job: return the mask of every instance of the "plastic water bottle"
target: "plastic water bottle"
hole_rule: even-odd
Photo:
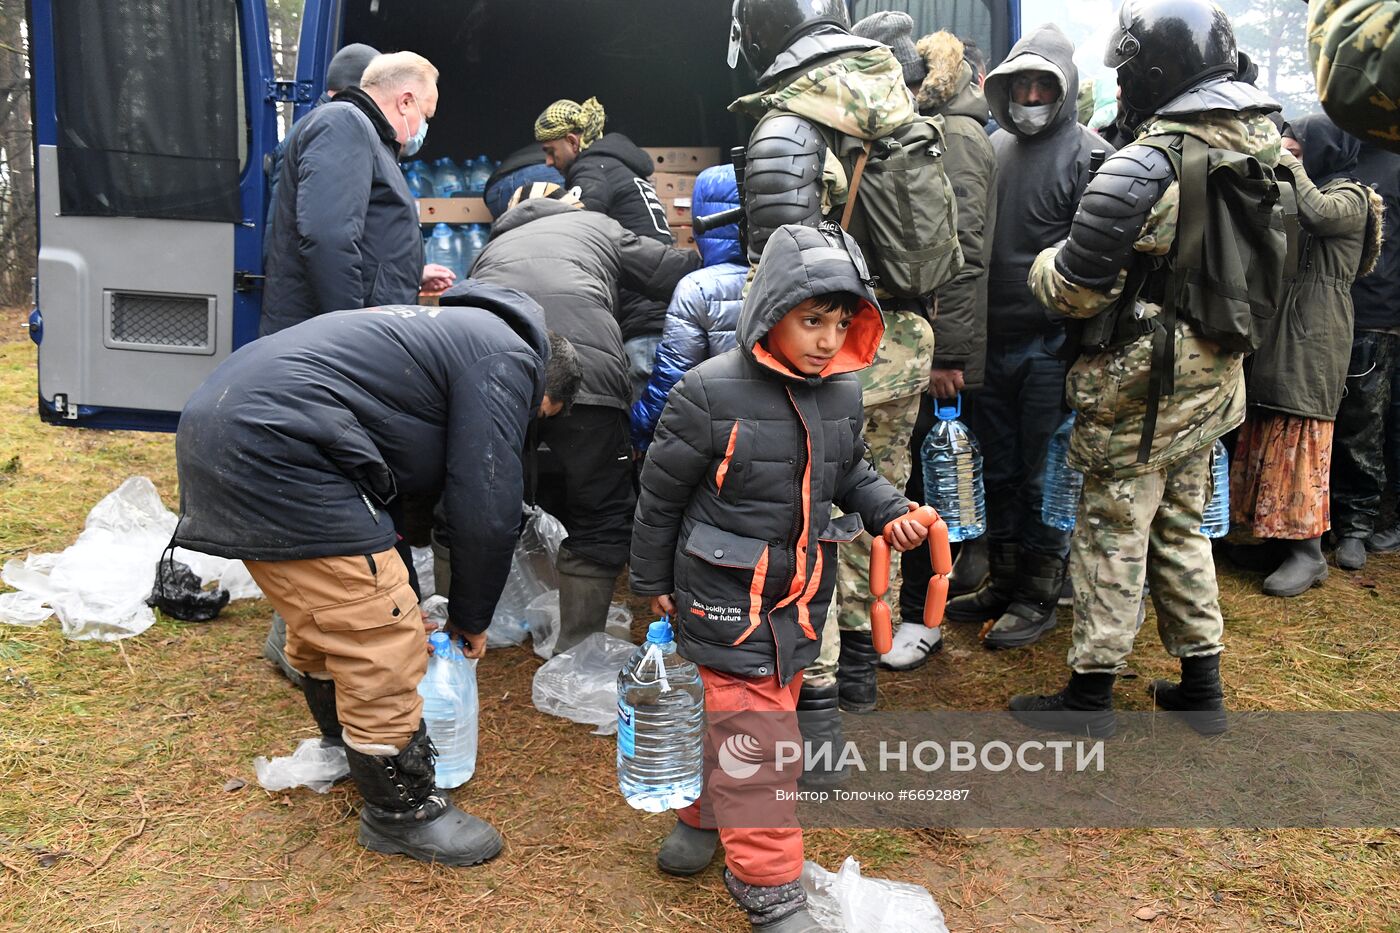
[[[468,175],[466,190],[469,196],[480,197],[484,195],[487,183],[494,170],[494,165],[487,155],[480,155],[472,161]]]
[[[1229,474],[1229,457],[1222,441],[1217,440],[1212,449],[1210,470],[1213,482],[1213,493],[1204,510],[1201,532],[1210,538],[1221,538],[1227,535],[1230,529]]]
[[[462,276],[469,276],[477,255],[484,249],[489,239],[489,226],[484,224],[474,224],[464,227],[464,240],[465,238]]]
[[[928,503],[934,507],[947,525],[949,540],[955,542],[976,538],[985,533],[986,525],[982,456],[976,440],[966,426],[959,419],[961,412],[961,398],[959,394],[953,407],[945,407],[935,402],[935,414],[938,420],[928,434],[921,450],[921,456],[925,493]]]
[[[668,617],[650,624],[645,642],[631,655],[618,677],[617,769],[620,791],[632,807],[653,813],[686,807],[698,799],[703,787],[703,742],[705,723],[702,684],[697,666],[679,656]]]
[[[1084,479],[1083,474],[1069,466],[1067,460],[1070,439],[1076,414],[1072,412],[1052,437],[1048,445],[1044,475],[1041,517],[1044,524],[1062,531],[1071,531],[1075,526]]]
[[[428,170],[426,164],[419,160],[415,160],[405,165],[403,170],[411,193],[416,198],[430,198],[435,196],[436,192],[433,176]]]
[[[434,226],[432,235],[425,252],[425,261],[442,265],[450,269],[460,277],[461,273],[459,267],[461,256],[461,243],[454,239],[456,235],[450,225],[443,223],[439,223]]]
[[[418,690],[423,700],[423,720],[430,738],[438,753],[436,764],[436,783],[438,787],[451,788],[465,784],[473,775],[476,763],[478,739],[478,698],[475,660],[466,658],[445,632],[436,632],[429,639],[433,652]]]
[[[461,172],[450,157],[442,157],[434,162],[434,180],[437,197],[446,198],[463,195],[465,183]]]

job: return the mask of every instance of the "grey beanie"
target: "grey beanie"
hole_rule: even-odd
[[[897,11],[881,11],[866,17],[854,24],[851,31],[854,35],[880,42],[891,48],[895,58],[902,66],[906,84],[916,87],[922,84],[927,74],[927,67],[921,55],[917,52],[914,41],[914,21],[908,13]]]
[[[353,43],[342,48],[333,57],[326,71],[326,88],[328,92],[338,92],[350,87],[358,87],[362,76],[370,61],[379,54],[377,49],[361,43]]]

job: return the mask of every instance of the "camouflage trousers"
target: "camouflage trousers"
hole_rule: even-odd
[[[1204,656],[1221,652],[1223,626],[1210,541],[1201,531],[1204,507],[1212,492],[1210,475],[1211,447],[1206,447],[1166,467],[1135,476],[1115,478],[1086,474],[1071,547],[1069,568],[1074,590],[1074,627],[1068,663],[1078,673],[1118,673],[1132,650],[1144,584],[1149,583],[1162,644],[1173,657]]]
[[[872,535],[881,529],[868,529],[869,533],[839,547],[837,553],[837,585],[828,611],[821,652],[817,660],[806,672],[807,682],[823,686],[835,675],[839,650],[839,628],[864,631],[870,628],[869,614],[870,594],[869,569]],[[909,441],[919,410],[920,394],[865,408],[865,436],[869,458],[876,470],[899,490],[903,490],[908,481],[911,468]],[[890,587],[885,600],[897,608],[900,588],[899,560],[891,559]],[[833,510],[835,516],[843,513]]]

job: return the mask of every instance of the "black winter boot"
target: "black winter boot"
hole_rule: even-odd
[[[302,687],[309,709],[327,744],[343,746],[342,727],[338,719],[334,680],[303,677]]]
[[[1166,680],[1154,680],[1148,688],[1158,708],[1176,714],[1201,735],[1214,735],[1227,731],[1227,721],[1219,670],[1220,654],[1181,658],[1182,681],[1178,685]]]
[[[764,933],[822,933],[823,929],[811,916],[806,907],[806,895],[799,878],[781,885],[771,886],[751,885],[737,878],[726,867],[724,876],[726,887],[733,898],[748,914],[752,930]]]
[[[989,548],[986,534],[963,542],[962,541],[949,578],[949,599],[974,592],[986,581],[989,571]]]
[[[592,634],[604,632],[615,583],[621,567],[601,564],[561,549],[556,562],[559,575],[560,613],[560,630],[552,652],[556,655],[568,650]]]
[[[1012,601],[1016,577],[1018,545],[1014,543],[1006,544],[997,543],[989,545],[989,573],[983,585],[973,592],[949,600],[945,610],[945,618],[952,621],[978,623],[997,618],[1004,614]]]
[[[837,684],[819,686],[803,682],[797,702],[797,717],[805,751],[809,748],[814,759],[810,766],[804,761],[804,772],[798,783],[801,787],[809,789],[829,788],[845,782],[849,777],[848,769],[836,767],[843,750],[844,741],[838,701],[839,691]]]
[[[1056,608],[1064,584],[1065,560],[1057,556],[1049,556],[1022,549],[1019,555],[1018,570],[1012,602],[983,639],[984,646],[990,649],[1017,648],[1035,643],[1057,624]]]
[[[861,713],[873,711],[877,702],[877,666],[879,655],[874,648],[871,632],[841,629],[840,634],[840,646],[837,677],[839,689],[839,708],[848,712]]]
[[[709,866],[716,852],[718,843],[718,830],[694,828],[678,819],[675,826],[660,847],[657,857],[657,866],[661,871],[674,876],[685,877],[698,874]]]
[[[1328,564],[1322,554],[1321,537],[1304,540],[1291,540],[1282,542],[1287,554],[1280,566],[1266,578],[1263,584],[1263,592],[1267,595],[1283,597],[1294,597],[1325,581],[1329,572]]]
[[[1363,569],[1367,560],[1367,554],[1364,537],[1345,537],[1340,540],[1334,553],[1335,559],[1339,568],[1349,571],[1355,571]]]
[[[433,750],[422,723],[401,753],[383,756],[365,754],[347,745],[346,752],[351,775],[364,798],[358,836],[359,843],[372,851],[406,855],[417,860],[455,866],[472,866],[497,856],[504,844],[500,836],[489,824],[458,809],[434,786]]]
[[[302,686],[304,676],[292,666],[285,652],[286,640],[286,623],[280,613],[274,611],[264,645],[262,655],[296,686]]]
[[[1387,528],[1372,534],[1366,541],[1366,547],[1369,551],[1377,553],[1389,553],[1400,550],[1400,519]]]
[[[1061,692],[1051,695],[1039,695],[1027,694],[1014,696],[1008,704],[1014,718],[1027,726],[1046,731],[1064,732],[1096,738],[1110,738],[1116,731],[1116,717],[1113,711],[1112,692],[1116,675],[1107,673],[1084,673],[1072,672],[1068,684]]]

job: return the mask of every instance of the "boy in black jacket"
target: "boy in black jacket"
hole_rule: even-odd
[[[863,458],[861,391],[854,373],[872,363],[884,326],[858,246],[838,226],[827,224],[820,228],[786,225],[771,235],[738,323],[738,348],[704,362],[684,376],[671,393],[642,473],[632,543],[631,586],[673,619],[680,653],[701,667],[710,732],[706,746],[720,746],[726,713],[768,711],[769,740],[798,737],[795,710],[803,669],[816,658],[835,580],[835,548],[869,528],[901,551],[918,545],[928,530],[907,516],[914,506]],[[657,858],[662,871],[686,876],[705,869],[721,836],[726,847],[726,885],[757,928],[770,931],[815,930],[800,884],[802,837],[792,807],[773,806],[776,791],[793,791],[800,768],[765,768],[738,788],[725,787],[721,772],[707,772],[706,796],[684,811]],[[753,815],[736,812],[761,796],[764,828],[753,828]],[[849,514],[830,520],[833,503]]]

